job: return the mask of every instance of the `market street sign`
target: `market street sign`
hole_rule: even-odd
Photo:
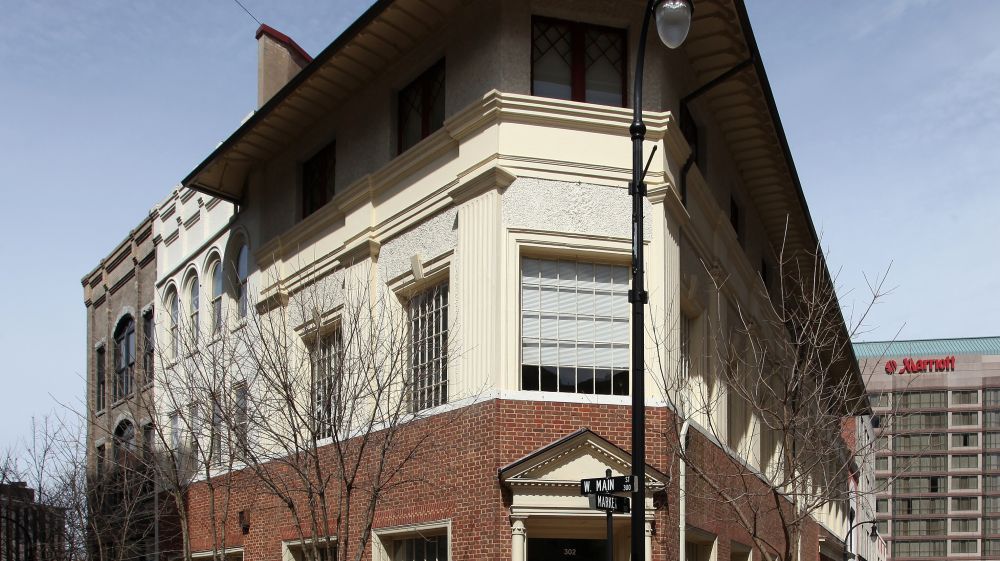
[[[599,493],[589,495],[590,504],[591,508],[603,510],[609,513],[630,513],[630,500],[628,497]]]
[[[580,480],[581,490],[581,494],[585,495],[589,495],[597,493],[631,493],[635,491],[634,476],[622,476],[612,477],[608,477],[600,478],[584,479]]]

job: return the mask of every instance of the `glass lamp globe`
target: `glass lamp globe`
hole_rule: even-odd
[[[658,34],[662,42],[669,48],[674,49],[680,46],[687,37],[691,23],[693,8],[690,0],[661,0],[654,6],[654,12]]]

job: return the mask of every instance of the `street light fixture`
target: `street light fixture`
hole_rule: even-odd
[[[678,48],[686,38],[690,28],[693,6],[690,0],[649,0],[643,18],[637,51],[633,90],[633,120],[629,129],[632,142],[632,180],[629,186],[629,193],[632,199],[632,287],[628,295],[632,310],[632,474],[635,480],[631,517],[631,561],[645,561],[645,408],[644,371],[644,306],[648,301],[648,294],[645,290],[643,255],[643,199],[646,194],[643,165],[643,143],[646,131],[642,118],[642,85],[645,48],[651,15],[655,14],[657,30],[662,42],[669,48]]]

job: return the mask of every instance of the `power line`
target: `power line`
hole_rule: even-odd
[[[241,3],[240,0],[234,0],[234,2],[248,14],[253,20],[257,22],[258,25],[263,25],[262,22]]]

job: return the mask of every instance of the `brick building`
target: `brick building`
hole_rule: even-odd
[[[61,559],[65,545],[64,513],[62,509],[35,502],[34,489],[28,488],[25,482],[0,484],[0,561],[37,561]]]
[[[175,466],[192,464],[181,488],[185,546],[159,544],[163,558],[300,559],[360,551],[362,559],[588,559],[603,554],[605,517],[579,495],[579,478],[629,473],[629,87],[643,2],[381,0],[313,59],[289,38],[264,25],[258,31],[260,108],[188,175],[156,212],[152,237],[161,255],[153,285],[156,303],[156,418],[151,423]],[[644,92],[649,161],[645,232],[649,301],[648,356],[670,357],[647,371],[647,559],[743,560],[793,551],[791,559],[839,559],[849,525],[848,481],[838,479],[830,500],[801,527],[797,546],[785,543],[777,512],[795,511],[787,497],[750,510],[762,512],[754,536],[734,521],[736,502],[690,473],[711,465],[725,492],[773,499],[774,440],[766,440],[757,412],[726,392],[723,371],[730,367],[718,335],[765,324],[780,248],[796,256],[817,247],[815,234],[741,0],[701,0],[686,45],[676,52],[649,44]],[[854,357],[832,357],[847,378],[845,401],[865,396]],[[615,517],[615,560],[628,560],[629,523]],[[830,318],[838,336],[847,336],[838,309]]]
[[[875,461],[878,526],[890,545],[889,559],[996,559],[1000,554],[1000,377],[1000,337],[857,343],[854,348],[866,376],[875,414],[882,418]]]

